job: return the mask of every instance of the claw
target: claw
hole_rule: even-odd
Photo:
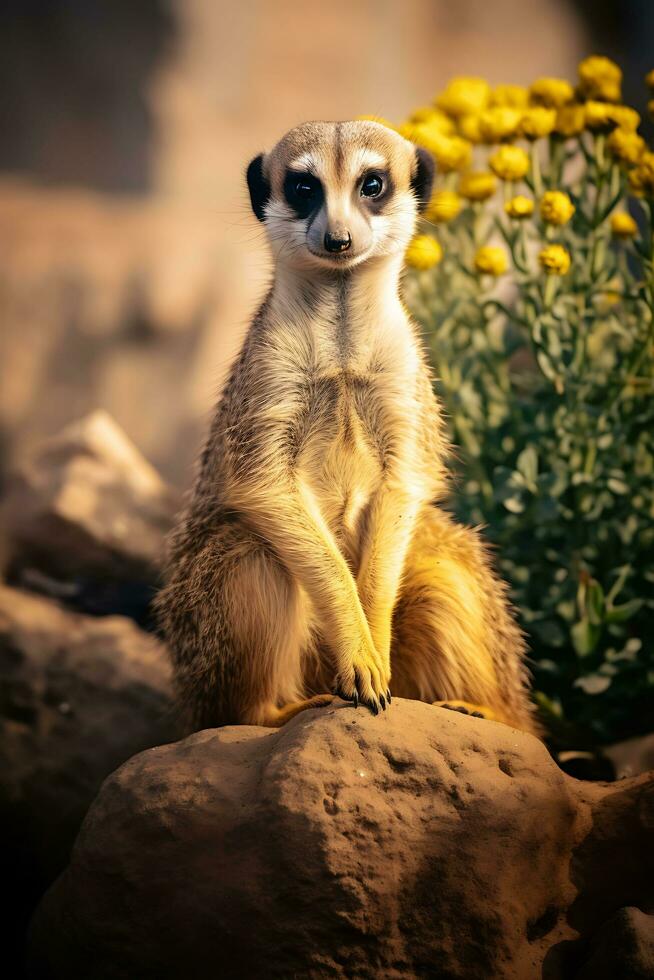
[[[388,688],[386,694],[387,700],[389,705],[391,704],[392,700],[390,688]]]
[[[374,701],[370,704],[370,708],[372,712],[375,716],[379,714],[379,709],[378,702]]]
[[[385,710],[386,706],[386,704],[385,699],[383,694],[379,695],[379,700],[382,710]]]
[[[358,697],[358,693],[355,688],[352,700],[353,705],[355,709],[358,708],[359,701]]]

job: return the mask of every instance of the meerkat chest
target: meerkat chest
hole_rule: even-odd
[[[320,373],[308,386],[307,411],[298,444],[297,472],[315,494],[327,523],[337,533],[355,531],[362,513],[381,482],[384,465],[384,424],[373,406],[380,398],[378,386],[371,377],[344,370]]]
[[[285,427],[289,435],[293,467],[299,479],[312,490],[324,518],[336,534],[355,533],[366,508],[382,482],[389,457],[405,439],[415,421],[414,391],[419,361],[404,314],[401,310],[394,317],[340,319],[332,309],[331,315],[298,323],[279,338],[280,361],[270,367],[285,393],[284,403],[290,407]]]

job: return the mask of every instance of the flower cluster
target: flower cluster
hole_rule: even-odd
[[[586,159],[595,155],[594,167],[603,169],[602,181],[613,188],[614,208],[628,186],[633,196],[651,200],[654,196],[654,156],[638,131],[641,116],[631,107],[621,104],[622,71],[607,57],[593,55],[580,62],[576,85],[563,78],[541,77],[528,86],[506,84],[493,87],[482,77],[454,77],[432,103],[416,109],[398,129],[403,136],[429,150],[435,158],[438,176],[433,197],[424,215],[430,225],[444,228],[440,237],[427,226],[419,233],[422,244],[408,250],[406,264],[425,271],[425,236],[431,233],[438,247],[431,247],[440,262],[448,247],[446,228],[475,222],[478,233],[481,220],[480,205],[494,205],[498,189],[503,189],[503,214],[509,228],[496,221],[496,234],[508,241],[515,271],[520,275],[535,257],[542,274],[563,276],[570,272],[572,251],[565,235],[558,243],[552,240],[558,229],[571,227],[576,234],[589,223],[585,207],[578,211],[575,194],[564,188],[575,156],[571,140]],[[603,226],[619,241],[634,240],[638,231],[626,234],[623,216],[614,221],[604,207]],[[470,272],[498,277],[501,263],[479,261],[476,250],[470,253]],[[524,219],[540,219],[535,229],[543,240],[540,249],[529,248],[532,224]],[[550,261],[548,247],[557,243],[567,256]],[[590,181],[592,166],[586,166],[588,200],[600,189]],[[654,71],[645,79],[654,96]],[[475,241],[478,249],[486,243]]]
[[[488,525],[532,642],[538,704],[552,724],[584,727],[603,740],[629,737],[644,686],[654,687],[654,560],[654,216],[654,153],[641,133],[639,112],[622,103],[622,71],[607,57],[591,56],[580,62],[576,81],[547,76],[527,85],[491,85],[483,78],[455,77],[431,104],[417,109],[397,130],[433,153],[438,167],[433,195],[406,254],[405,300],[426,332],[453,441],[458,445],[462,492],[456,505],[464,522]],[[647,75],[648,109],[654,119],[654,70]],[[593,712],[593,700],[601,697],[606,710]]]

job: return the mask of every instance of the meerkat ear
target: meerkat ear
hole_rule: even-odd
[[[264,175],[263,168],[264,154],[260,154],[251,161],[247,169],[246,178],[250,196],[251,204],[254,213],[258,220],[265,221],[265,207],[270,197],[270,186]]]
[[[411,183],[411,187],[416,197],[419,212],[424,211],[430,201],[435,171],[435,163],[433,157],[428,151],[421,147],[416,147],[415,154],[415,169]]]

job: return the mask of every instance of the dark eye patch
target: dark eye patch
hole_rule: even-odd
[[[393,194],[394,187],[389,171],[376,169],[363,174],[359,182],[360,196],[362,202],[370,213],[375,214],[380,213]],[[377,190],[377,181],[381,186],[380,192],[372,194],[366,191]]]
[[[309,173],[288,170],[285,175],[283,187],[285,199],[298,218],[306,218],[321,207],[324,199],[323,187],[317,177]]]

